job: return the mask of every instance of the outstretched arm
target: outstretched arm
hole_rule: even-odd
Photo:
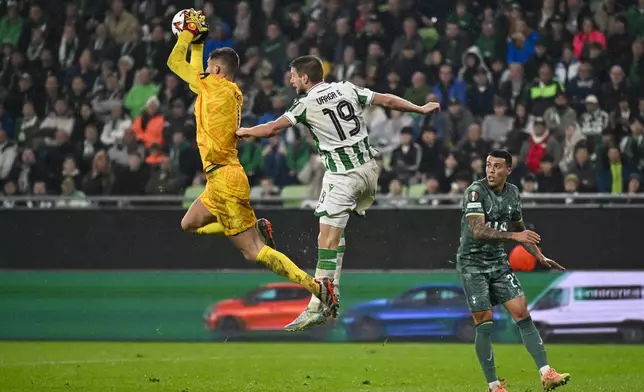
[[[198,92],[199,86],[198,80],[199,80],[200,71],[197,70],[186,60],[188,48],[195,36],[190,32],[184,29],[179,35],[176,43],[168,59],[167,64],[170,70],[187,83],[188,83],[193,91]],[[193,51],[193,58],[195,53]]]
[[[536,244],[530,243],[522,243],[522,246],[542,264],[550,268],[555,268],[564,272],[565,268],[560,265],[553,260],[549,259],[543,254]],[[512,222],[511,227],[512,231],[517,232],[525,232],[526,228],[524,223],[522,219],[519,221]]]
[[[414,104],[405,99],[391,94],[385,94],[375,93],[372,104],[403,112],[409,112],[421,114],[427,114],[435,110],[440,109],[440,104],[436,102],[430,102],[422,106]]]
[[[264,138],[268,138],[278,134],[283,130],[291,127],[292,123],[284,116],[282,116],[277,119],[264,124],[259,125],[249,128],[241,128],[236,131],[236,136],[240,138],[251,137]]]

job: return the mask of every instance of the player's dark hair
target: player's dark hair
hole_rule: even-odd
[[[307,75],[311,83],[314,84],[321,82],[323,79],[323,67],[321,59],[315,56],[310,55],[306,55],[297,58],[290,63],[291,67],[295,69],[299,75]]]
[[[209,55],[209,60],[217,60],[223,62],[228,74],[234,76],[239,68],[240,62],[239,56],[235,50],[229,47],[224,47],[217,49],[213,50]]]
[[[490,157],[499,158],[504,159],[508,167],[512,167],[512,156],[507,150],[503,149],[497,149],[492,151],[487,155]]]

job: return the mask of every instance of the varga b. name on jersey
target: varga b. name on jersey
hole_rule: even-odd
[[[378,152],[370,146],[366,124],[363,117],[363,107],[373,101],[374,93],[367,89],[358,87],[349,82],[321,83],[311,88],[306,95],[295,101],[291,108],[283,115],[293,124],[302,124],[310,130],[319,153],[323,156],[327,170],[341,173],[351,171],[374,158]]]

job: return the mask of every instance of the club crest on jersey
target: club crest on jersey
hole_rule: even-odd
[[[470,191],[468,195],[468,200],[472,202],[474,202],[478,200],[479,198],[479,196],[477,192],[475,191]]]
[[[329,184],[329,192],[333,190],[334,188],[334,184]]]

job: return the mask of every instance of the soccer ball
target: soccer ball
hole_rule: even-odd
[[[189,11],[187,8],[176,13],[172,21],[172,32],[175,36],[176,37],[183,31],[184,19],[184,14],[188,11]]]

